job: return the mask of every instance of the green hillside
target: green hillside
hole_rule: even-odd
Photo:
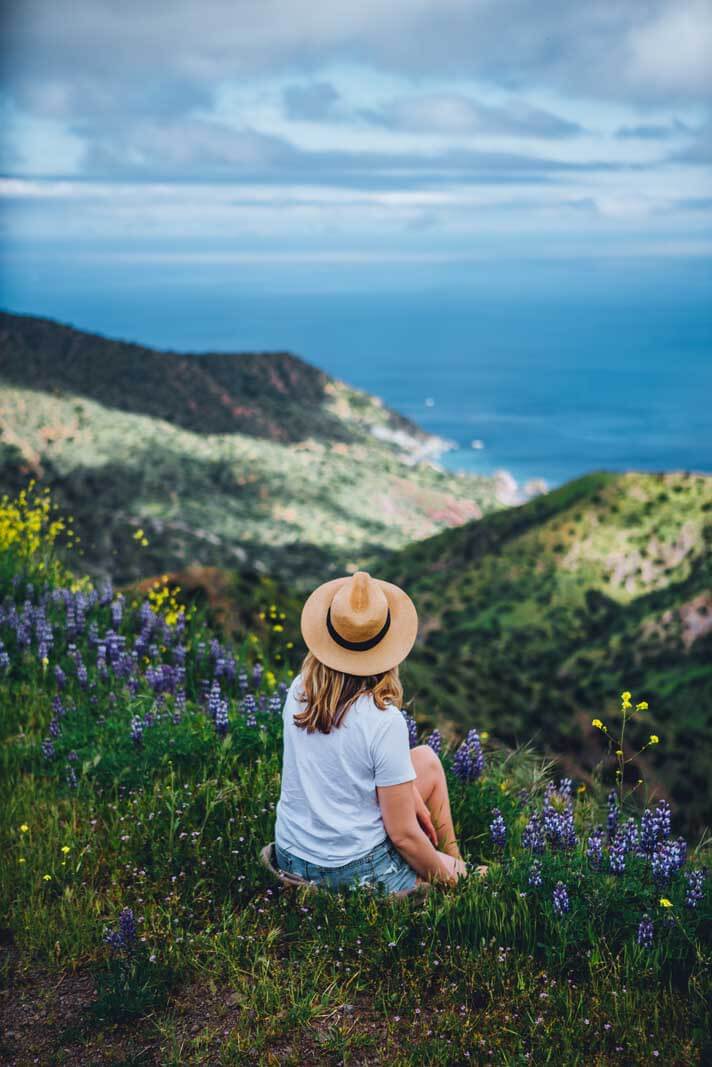
[[[0,315],[0,491],[15,493],[33,476],[52,489],[56,501],[75,516],[86,571],[95,576],[109,574],[123,582],[190,564],[259,570],[306,584],[335,572],[377,547],[395,548],[500,507],[493,478],[449,474],[429,462],[445,445],[364,392],[357,391],[288,353],[177,355],[90,334],[50,320],[4,313]]]
[[[531,501],[413,545],[378,563],[378,572],[407,588],[418,606],[421,622],[419,640],[402,671],[418,717],[459,732],[476,722],[506,741],[534,739],[538,746],[564,753],[570,773],[584,773],[601,755],[601,739],[590,720],[612,714],[623,688],[651,704],[639,729],[641,745],[655,731],[662,744],[648,749],[639,769],[653,775],[677,805],[684,805],[694,826],[712,822],[710,781],[712,740],[712,478],[686,473],[653,474],[596,472]]]

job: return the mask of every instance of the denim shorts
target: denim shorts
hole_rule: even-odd
[[[337,867],[326,867],[304,860],[275,844],[276,861],[280,869],[332,888],[349,888],[354,889],[367,886],[390,893],[411,889],[416,885],[417,873],[398,852],[388,837],[363,857]]]

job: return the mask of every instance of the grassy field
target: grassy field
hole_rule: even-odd
[[[137,598],[72,577],[53,550],[68,534],[49,506],[30,497],[0,507],[0,688],[3,948],[2,1061],[17,1064],[464,1064],[699,1064],[710,1061],[711,899],[705,869],[710,854],[705,840],[682,843],[664,802],[642,811],[638,792],[611,799],[606,788],[569,780],[529,748],[508,749],[475,732],[441,754],[450,782],[456,824],[468,862],[490,864],[484,880],[472,874],[454,889],[435,888],[424,903],[383,899],[376,893],[282,892],[257,863],[258,848],[272,838],[280,770],[281,702],[290,671],[274,662],[284,626],[278,602],[261,607],[273,641],[268,652],[256,631],[234,646],[213,636],[199,611],[182,609],[180,592],[159,583]],[[636,695],[627,716],[645,716]],[[623,713],[610,714],[611,731]]]

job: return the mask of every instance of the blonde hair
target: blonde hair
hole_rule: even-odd
[[[302,692],[299,697],[306,700],[306,708],[293,716],[294,724],[310,733],[316,730],[326,734],[340,726],[348,709],[357,697],[364,693],[371,693],[377,706],[382,710],[391,703],[400,708],[404,699],[397,665],[385,672],[366,677],[356,676],[330,668],[320,661],[309,651],[304,658],[301,669]]]

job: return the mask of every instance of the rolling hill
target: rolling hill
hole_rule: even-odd
[[[600,733],[591,726],[593,716],[615,723],[620,692],[626,689],[651,705],[629,739],[643,744],[655,732],[662,743],[648,749],[637,766],[679,805],[684,805],[697,829],[712,820],[712,477],[685,473],[654,474],[594,472],[528,502],[414,544],[374,563],[381,575],[404,586],[414,598],[420,614],[419,639],[402,672],[418,718],[457,734],[474,724],[511,743],[529,739],[550,752],[566,752],[570,772],[587,775],[604,751]]]
[[[15,492],[31,475],[52,488],[56,502],[74,514],[87,571],[95,576],[111,572],[120,582],[191,565],[249,568],[305,584],[325,574],[339,572],[375,547],[398,547],[502,506],[496,479],[447,473],[432,462],[447,444],[368,396],[288,353],[180,355],[106,338],[46,319],[2,313],[0,317],[0,491]]]

